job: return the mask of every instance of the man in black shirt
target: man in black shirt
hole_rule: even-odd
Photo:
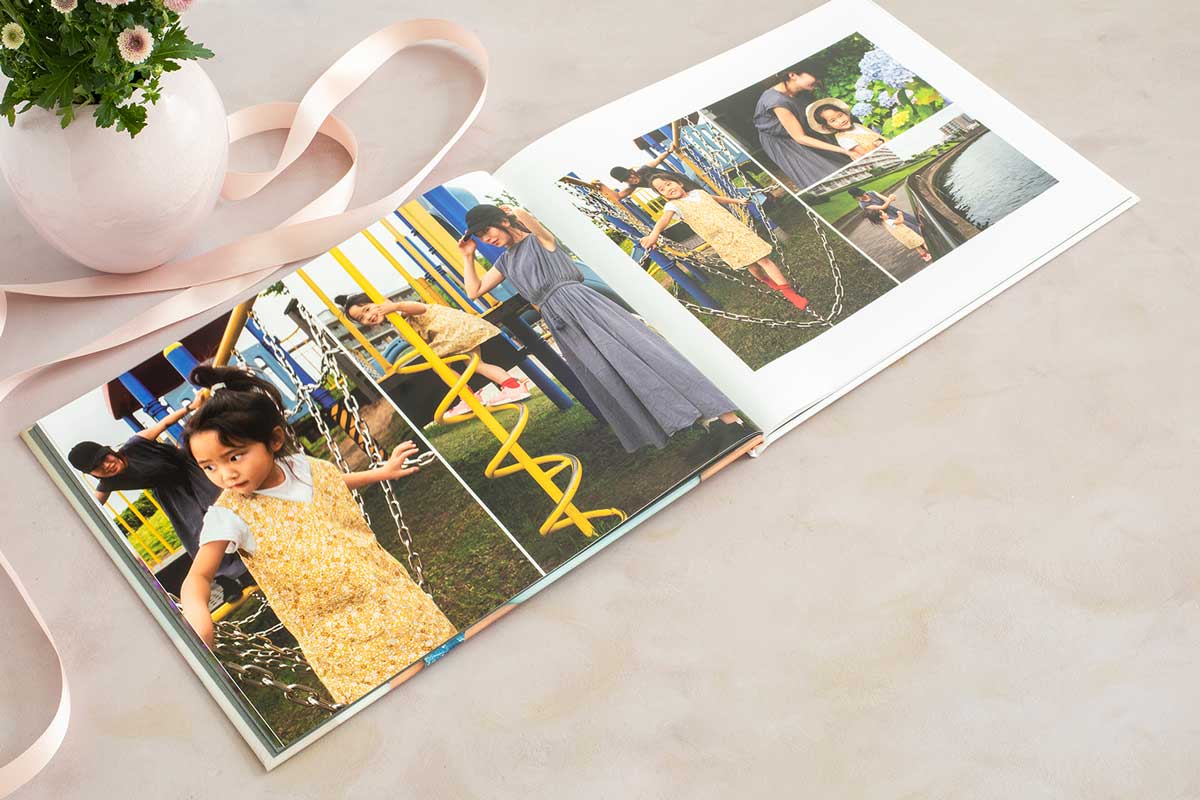
[[[71,449],[67,459],[75,468],[100,479],[94,495],[101,504],[107,503],[111,491],[152,489],[188,554],[194,557],[199,548],[199,540],[204,514],[221,492],[205,475],[189,454],[173,444],[158,441],[159,436],[197,406],[193,403],[165,417],[154,425],[137,433],[116,449],[91,441],[80,442]],[[227,601],[241,596],[241,581],[249,576],[238,554],[227,554],[218,572],[217,581]]]

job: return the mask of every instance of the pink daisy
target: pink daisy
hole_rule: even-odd
[[[53,8],[63,14],[66,14],[75,9],[78,4],[78,0],[51,0],[51,4]]]
[[[117,44],[122,58],[129,63],[136,64],[143,63],[149,56],[154,44],[153,37],[144,26],[138,25],[131,28],[124,29],[117,37]]]
[[[164,6],[168,9],[178,14],[181,14],[191,9],[194,3],[194,0],[162,0]]]
[[[96,2],[113,7],[117,7],[128,3],[134,0],[96,0]]]

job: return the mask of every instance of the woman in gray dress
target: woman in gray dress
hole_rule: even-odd
[[[853,159],[852,153],[833,142],[831,137],[814,131],[809,127],[804,110],[815,98],[812,92],[818,80],[801,62],[775,75],[776,82],[762,93],[756,105],[753,119],[763,150],[785,175],[803,189],[830,175]]]
[[[620,306],[582,283],[583,275],[549,231],[524,210],[481,204],[466,212],[467,232],[460,241],[466,289],[471,298],[479,297],[505,281],[523,297],[538,307],[563,356],[625,449],[630,453],[645,445],[664,446],[671,435],[700,421],[742,425],[732,402],[664,339]],[[505,250],[483,276],[477,275],[474,237]]]

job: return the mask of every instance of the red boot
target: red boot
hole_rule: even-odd
[[[795,292],[791,286],[785,283],[774,284],[770,284],[772,289],[779,292],[792,304],[800,310],[806,309],[808,305],[808,300],[803,296]]]

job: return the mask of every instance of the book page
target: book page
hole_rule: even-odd
[[[519,153],[495,173],[571,243],[576,252],[761,426],[776,433],[844,392],[1137,201],[1131,194],[888,14],[867,0],[836,0],[754,40],[567,124]]]
[[[273,766],[408,678],[633,528],[762,439],[738,407],[490,176],[478,172],[432,189],[180,341],[171,342],[39,421],[24,437],[151,613],[144,624],[161,626],[264,763]]]

